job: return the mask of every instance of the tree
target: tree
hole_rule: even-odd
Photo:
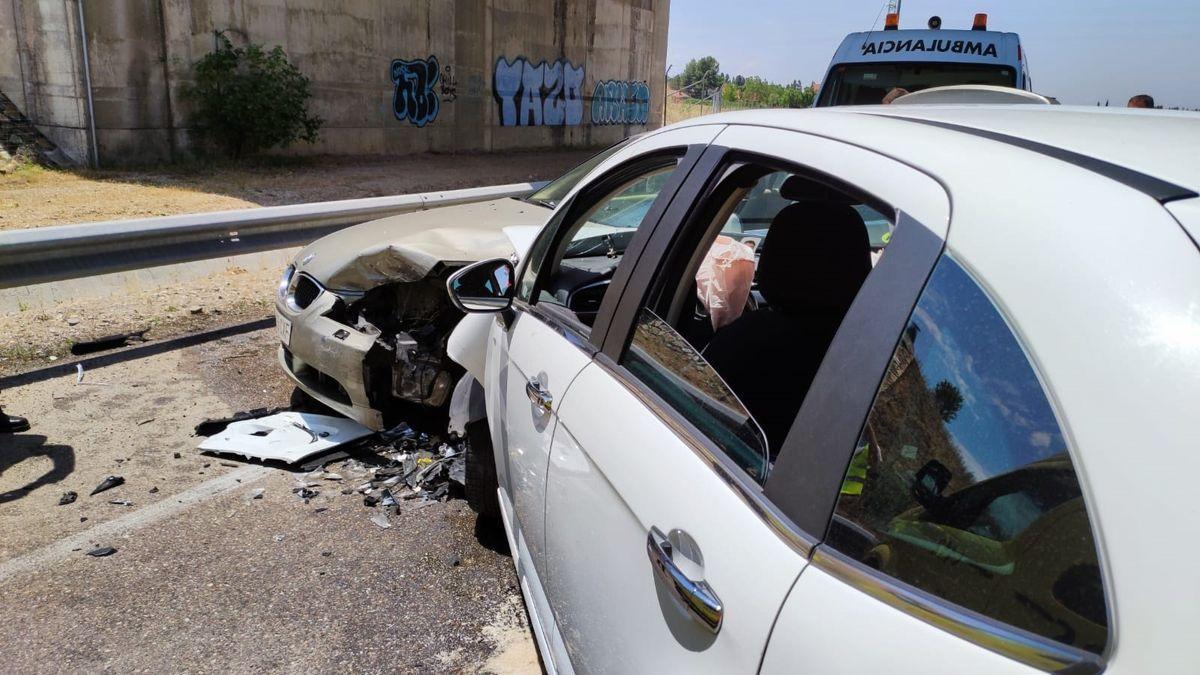
[[[713,91],[720,87],[724,79],[720,71],[719,64],[715,57],[707,56],[690,60],[686,65],[680,77],[683,87],[689,95],[695,98],[705,98]]]
[[[934,387],[934,396],[943,422],[948,423],[956,417],[962,406],[964,401],[962,394],[955,385],[946,380],[942,380]]]
[[[299,139],[311,143],[317,139],[322,120],[308,112],[308,102],[311,97],[310,80],[289,62],[281,46],[265,51],[261,45],[250,44],[236,49],[224,35],[219,35],[218,47],[195,64],[195,82],[184,91],[185,95],[196,103],[191,123],[200,137],[215,142],[236,157],[274,147],[283,147]]]

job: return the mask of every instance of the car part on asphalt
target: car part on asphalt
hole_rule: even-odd
[[[66,491],[60,498],[58,505],[66,505],[72,503],[77,500],[78,494],[73,491]]]
[[[124,478],[120,476],[110,475],[98,484],[96,488],[91,492],[89,496],[92,496],[104,491],[108,490],[121,485],[125,482]]]
[[[72,355],[83,355],[120,348],[129,345],[131,341],[141,343],[149,340],[144,336],[151,328],[142,329],[142,330],[100,337],[91,340],[75,342],[69,347]],[[82,382],[82,370],[80,367],[77,381]]]
[[[104,557],[109,556],[117,552],[117,549],[112,547],[99,547],[87,552],[86,555],[93,557]]]
[[[283,461],[290,464],[370,434],[370,430],[354,421],[342,418],[294,412],[284,412],[266,417],[232,422],[221,432],[202,441],[198,447],[203,451],[241,455],[248,458]]]
[[[275,408],[260,408],[238,412],[228,417],[206,419],[195,426],[193,435],[207,437],[215,435],[221,432],[231,423],[241,421],[266,417],[288,410],[288,408],[273,407]],[[176,453],[174,458],[180,458],[180,454]]]

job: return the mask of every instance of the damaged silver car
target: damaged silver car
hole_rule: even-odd
[[[624,142],[597,155],[525,198],[510,198],[438,208],[380,219],[343,229],[319,239],[299,252],[278,283],[276,322],[280,341],[279,360],[286,374],[297,385],[294,406],[315,401],[375,430],[415,417],[444,418],[452,392],[464,369],[446,356],[447,336],[464,315],[447,300],[446,279],[460,268],[483,259],[506,257],[514,259],[526,249],[559,201],[597,165],[629,141]]]

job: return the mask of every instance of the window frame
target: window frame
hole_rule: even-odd
[[[704,144],[683,144],[657,148],[622,162],[595,179],[583,184],[576,193],[566,198],[534,241],[515,275],[518,290],[532,266],[537,267],[528,300],[519,296],[513,299],[513,309],[533,315],[582,348],[593,354],[599,350],[608,331],[608,325],[632,269],[640,259],[667,206],[679,191],[706,148]],[[628,245],[606,292],[594,322],[590,328],[578,320],[570,310],[555,303],[538,301],[538,293],[555,256],[564,245],[563,240],[572,225],[623,184],[663,166],[673,158],[677,161],[676,167],[655,199]],[[537,261],[534,252],[544,245],[546,249]]]

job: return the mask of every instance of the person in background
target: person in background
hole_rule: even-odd
[[[1154,98],[1147,94],[1139,94],[1130,98],[1127,104],[1127,108],[1155,108]]]
[[[888,105],[901,96],[911,93],[903,88],[896,87],[889,90],[883,98],[880,104]]]
[[[0,406],[0,433],[15,433],[29,430],[30,426],[28,420],[22,417],[12,416],[6,415]]]

